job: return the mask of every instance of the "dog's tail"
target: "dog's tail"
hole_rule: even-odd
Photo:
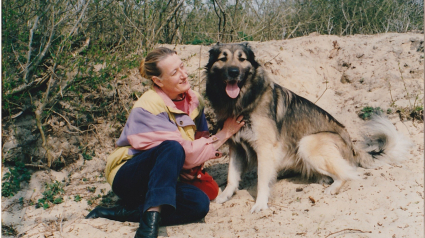
[[[384,116],[374,115],[364,126],[363,141],[358,145],[356,159],[359,166],[366,168],[370,168],[375,167],[375,159],[388,163],[398,163],[405,159],[409,151],[413,144],[408,138],[396,130],[395,126]]]

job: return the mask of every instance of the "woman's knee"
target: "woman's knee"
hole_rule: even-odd
[[[197,214],[194,216],[198,219],[201,219],[205,217],[209,211],[210,205],[210,201],[208,197],[205,193],[200,190],[199,190],[195,200],[192,205],[193,205],[193,211]]]
[[[166,150],[168,149],[173,151],[176,155],[182,155],[180,156],[184,158],[185,156],[185,152],[182,146],[179,142],[172,140],[165,140],[167,141],[163,141],[158,147],[162,149],[160,150]]]
[[[182,183],[178,183],[177,188],[177,198],[178,206],[183,209],[189,214],[191,214],[193,219],[201,219],[206,216],[209,211],[210,203],[209,197],[201,190],[196,187],[192,185]]]
[[[206,216],[209,211],[210,205],[210,201],[208,197],[205,193],[201,192],[203,193],[203,196],[199,196],[199,200],[198,205],[197,204],[199,210],[199,214],[201,217],[202,218]]]
[[[168,158],[172,157],[174,162],[181,162],[179,163],[182,167],[185,160],[185,152],[182,146],[179,142],[172,140],[167,140],[165,141],[164,141],[159,145],[156,148],[157,153],[159,153]]]

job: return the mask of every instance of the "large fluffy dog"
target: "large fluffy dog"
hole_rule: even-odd
[[[267,75],[263,68],[255,59],[254,53],[247,44],[218,44],[210,49],[209,63],[205,66],[207,76],[206,93],[216,114],[219,126],[223,123],[226,118],[243,115],[246,125],[228,141],[230,152],[230,158],[227,187],[216,199],[219,204],[228,200],[238,188],[242,173],[248,170],[254,166],[258,166],[258,181],[256,202],[250,212],[257,212],[268,207],[268,198],[271,184],[276,179],[278,171],[287,170],[298,172],[309,178],[315,178],[320,180],[332,178],[333,182],[324,192],[330,194],[336,194],[347,180],[358,178],[355,166],[370,167],[373,163],[373,157],[378,157],[395,160],[401,159],[408,149],[409,143],[394,127],[388,120],[382,117],[377,117],[368,124],[369,135],[365,137],[364,145],[361,149],[354,146],[347,131],[344,126],[328,113],[308,100],[273,82]]]

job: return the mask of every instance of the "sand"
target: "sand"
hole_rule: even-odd
[[[228,201],[223,204],[211,203],[209,212],[205,219],[196,223],[160,228],[160,237],[362,237],[424,237],[424,127],[422,122],[405,118],[403,111],[418,105],[423,105],[424,89],[424,70],[423,35],[410,33],[402,34],[389,33],[369,36],[359,35],[345,37],[312,35],[288,40],[261,42],[250,42],[258,60],[264,65],[271,76],[283,86],[310,100],[330,113],[346,127],[354,141],[361,139],[361,127],[364,122],[358,115],[359,111],[366,106],[379,107],[386,112],[390,107],[391,113],[387,115],[398,131],[410,139],[415,144],[399,165],[381,163],[374,169],[357,168],[362,179],[348,182],[337,195],[325,195],[323,185],[306,181],[298,176],[279,178],[273,186],[269,200],[269,209],[251,215],[250,210],[254,203],[256,194],[256,171],[244,175],[238,192]],[[105,219],[87,220],[83,218],[101,201],[95,197],[108,193],[110,187],[102,176],[107,154],[113,149],[113,140],[107,133],[112,124],[106,123],[98,128],[100,134],[104,131],[105,138],[97,142],[96,155],[88,162],[82,158],[58,172],[42,170],[33,173],[30,183],[24,185],[24,189],[12,198],[2,198],[2,224],[14,227],[21,237],[132,237],[139,224],[128,222],[118,222]],[[194,90],[204,90],[203,66],[207,63],[209,46],[177,45],[176,49],[187,66]],[[29,202],[41,199],[45,184],[55,180],[64,181],[64,202],[46,209],[37,209]],[[224,190],[227,178],[228,156],[206,163],[207,170]],[[141,84],[135,69],[129,71],[129,84]],[[81,201],[74,201],[75,195],[80,195]],[[88,200],[95,201],[90,206]],[[95,187],[92,193],[88,188]],[[21,196],[24,202],[18,202]]]

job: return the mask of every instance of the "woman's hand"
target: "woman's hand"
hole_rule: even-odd
[[[238,118],[228,118],[224,123],[223,127],[221,131],[224,131],[226,140],[230,138],[232,136],[242,128],[245,124],[245,123],[243,120],[243,116],[239,116]]]
[[[218,139],[218,140],[214,145],[215,149],[217,149],[223,144],[232,136],[242,128],[245,124],[243,120],[243,116],[240,116],[236,118],[228,118],[224,123],[222,130],[215,135]]]
[[[190,181],[195,179],[195,175],[193,175],[190,173],[184,171],[180,173],[180,176],[185,180]]]
[[[180,173],[181,178],[188,181],[194,180],[199,172],[200,171],[202,171],[204,167],[204,164],[200,165],[202,166],[198,166],[191,169],[186,170],[182,170]],[[198,178],[200,178],[199,176]]]

